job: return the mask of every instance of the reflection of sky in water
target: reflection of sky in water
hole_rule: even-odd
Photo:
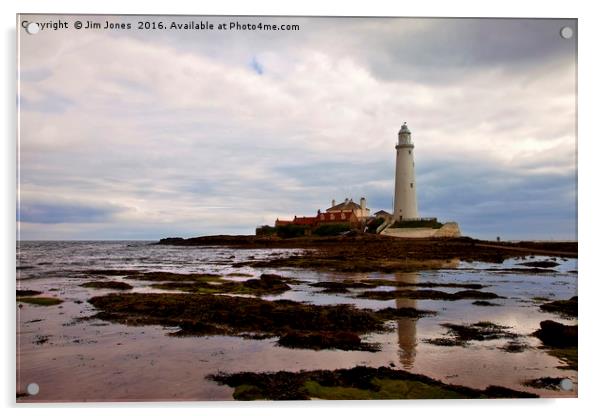
[[[20,342],[19,351],[20,383],[28,383],[34,378],[41,386],[40,401],[65,398],[69,400],[160,399],[231,399],[231,389],[208,381],[203,377],[217,371],[257,371],[343,368],[361,364],[375,366],[390,364],[446,382],[480,388],[493,384],[554,396],[575,396],[576,392],[566,392],[527,389],[520,382],[539,377],[569,377],[576,383],[576,372],[556,369],[560,361],[539,349],[540,341],[530,335],[545,318],[572,324],[577,322],[540,311],[534,298],[566,299],[577,294],[577,260],[556,258],[559,265],[552,272],[533,274],[485,270],[517,268],[520,262],[549,259],[545,257],[506,260],[503,264],[459,263],[456,269],[393,274],[367,273],[354,274],[319,272],[309,270],[234,268],[232,262],[289,255],[300,250],[233,250],[221,247],[165,247],[136,242],[31,243],[22,243],[18,262],[22,288],[35,289],[66,300],[60,307],[43,308],[26,305],[20,310],[18,333]],[[165,335],[167,330],[157,326],[131,327],[98,321],[76,321],[72,319],[93,314],[95,310],[86,301],[90,296],[106,294],[111,291],[81,288],[81,271],[93,268],[155,270],[180,272],[247,273],[256,276],[262,273],[275,273],[300,279],[302,283],[282,295],[263,297],[270,300],[287,299],[321,305],[347,303],[362,308],[408,307],[438,311],[437,315],[416,319],[406,318],[390,321],[391,332],[366,336],[366,341],[382,343],[382,352],[292,350],[275,346],[274,340],[246,340],[235,337],[174,338]],[[483,288],[506,298],[489,300],[502,306],[485,307],[472,305],[473,300],[444,301],[400,299],[384,301],[354,298],[362,289],[352,289],[346,294],[323,294],[309,283],[321,281],[363,280],[371,278],[388,279],[406,282],[479,283],[488,286]],[[511,328],[529,348],[522,353],[509,353],[499,349],[508,339],[469,343],[468,347],[444,347],[424,343],[425,339],[446,336],[442,323],[472,323],[487,320]],[[162,292],[148,287],[148,282],[127,279],[137,292]],[[40,345],[33,343],[41,335],[49,335],[49,342]],[[433,290],[455,292],[464,289],[437,287]],[[126,280],[121,277],[110,277],[111,280]]]

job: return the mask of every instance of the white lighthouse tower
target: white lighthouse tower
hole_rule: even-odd
[[[418,214],[416,194],[416,188],[414,168],[414,157],[413,153],[414,145],[411,139],[411,132],[404,121],[398,134],[398,144],[395,146],[396,150],[396,169],[395,184],[394,205],[393,218],[395,221],[413,218],[418,218]]]

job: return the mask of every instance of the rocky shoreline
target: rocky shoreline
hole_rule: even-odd
[[[331,270],[345,272],[391,272],[449,268],[454,266],[455,261],[502,263],[505,259],[521,256],[527,258],[534,255],[546,254],[566,258],[576,258],[578,254],[578,242],[492,242],[463,237],[458,238],[406,239],[367,234],[352,235],[332,237],[308,237],[287,239],[247,235],[235,236],[220,235],[190,238],[166,238],[159,241],[159,245],[192,246],[225,246],[241,249],[280,248],[290,248],[305,249],[302,253],[284,258],[278,258],[260,261],[252,260],[236,263],[236,267],[248,266],[278,268],[285,267],[306,268],[320,270]],[[537,267],[522,270],[540,272]]]
[[[378,235],[357,233],[340,236],[332,236],[326,237],[312,236],[293,238],[281,238],[273,236],[238,235],[213,235],[188,238],[174,237],[163,238],[156,244],[163,245],[186,246],[226,246],[238,248],[311,248],[317,249],[343,245],[348,246],[366,246],[371,247],[385,245],[393,249],[413,248],[418,249],[433,246],[443,250],[447,254],[464,254],[469,249],[481,254],[494,252],[513,251],[508,257],[516,256],[516,249],[529,254],[538,254],[542,252],[554,252],[563,253],[567,257],[577,257],[578,243],[571,241],[536,241],[498,242],[475,239],[468,237],[407,239]],[[413,250],[408,254],[419,254]]]

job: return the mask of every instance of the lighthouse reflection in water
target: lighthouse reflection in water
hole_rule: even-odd
[[[416,348],[417,342],[416,337],[417,329],[416,331],[417,318],[404,317],[397,319],[397,326],[400,362],[404,369],[410,369],[413,367],[416,353]],[[411,272],[409,273],[399,273],[395,275],[395,280],[403,283],[414,284],[419,281],[419,272]],[[394,301],[397,308],[417,308],[417,300],[413,299],[399,298]]]

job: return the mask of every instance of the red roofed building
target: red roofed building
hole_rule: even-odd
[[[281,220],[277,219],[275,222],[275,226],[277,227],[279,226],[283,226],[291,224],[295,225],[312,227],[316,225],[317,223],[317,217],[299,217],[295,216],[293,220]]]
[[[354,227],[358,225],[360,221],[353,211],[342,211],[318,213],[317,220],[318,225],[324,224],[341,223],[347,223]]]
[[[293,221],[287,220],[282,220],[276,219],[275,223],[275,227],[288,225],[293,223]]]
[[[317,221],[317,217],[296,217],[296,215],[292,222],[292,224],[312,227],[316,225]]]
[[[354,203],[352,199],[346,199],[344,202],[337,205],[333,199],[332,206],[324,212],[318,210],[317,215],[312,217],[299,217],[295,216],[293,220],[284,220],[276,219],[275,223],[275,227],[285,227],[291,225],[302,227],[305,229],[305,234],[308,235],[323,225],[344,225],[354,229],[361,228],[369,216],[370,211],[366,206],[366,199],[362,197],[359,204]]]
[[[364,219],[370,217],[370,209],[367,208],[366,203],[366,198],[361,196],[360,200],[360,204],[353,202],[353,199],[345,199],[345,201],[337,205],[335,200],[332,200],[332,206],[325,211],[331,213],[344,212],[346,213],[353,212],[358,219]]]

